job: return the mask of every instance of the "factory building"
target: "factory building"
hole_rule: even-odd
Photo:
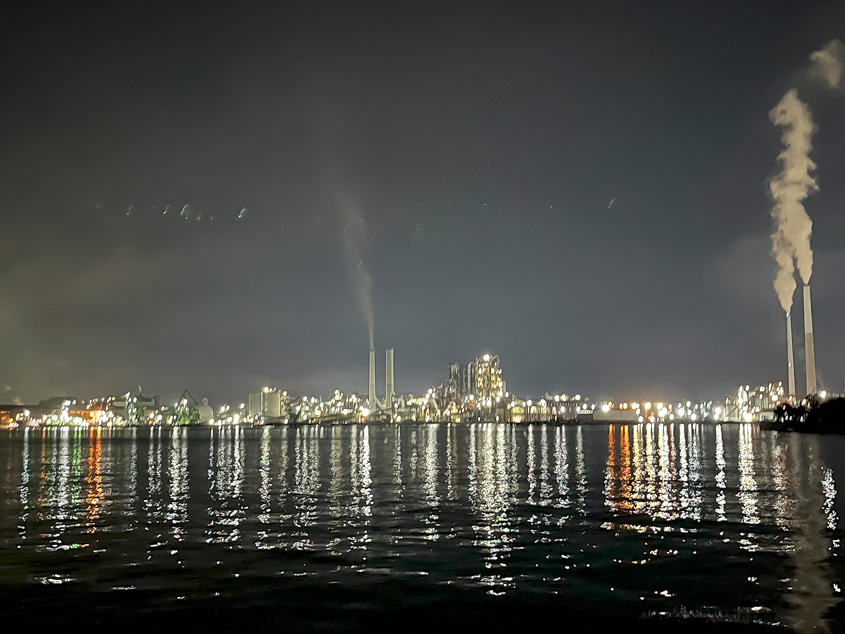
[[[449,366],[449,377],[440,388],[444,396],[460,400],[468,399],[473,396],[479,400],[488,401],[503,397],[506,390],[506,385],[502,377],[502,372],[498,355],[486,354],[464,365],[452,362]]]
[[[726,399],[723,420],[737,422],[748,422],[758,419],[761,413],[773,411],[778,404],[786,399],[787,395],[782,382],[752,387],[748,385],[739,385],[736,396],[732,395]]]
[[[255,393],[250,393],[248,399],[247,415],[254,420],[277,420],[281,418],[286,408],[286,402],[287,392],[283,392],[275,388],[265,387],[262,391]]]
[[[511,420],[505,383],[498,355],[485,354],[464,365],[457,363],[450,363],[448,369],[448,378],[439,386],[430,390],[429,397],[432,420],[469,421],[502,421]]]
[[[505,392],[505,384],[502,378],[502,372],[498,355],[485,354],[474,361],[469,366],[473,391],[477,397],[489,405],[496,400],[501,401]]]
[[[139,389],[138,393],[126,392],[124,403],[126,424],[135,425],[149,422],[150,414],[155,414],[159,408],[159,396],[144,396]]]

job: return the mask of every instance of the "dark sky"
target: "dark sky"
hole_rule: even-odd
[[[686,2],[558,3],[554,10],[540,3],[271,3],[140,3],[30,4],[4,16],[0,33],[0,206],[3,252],[0,280],[0,390],[29,402],[57,394],[91,396],[137,389],[171,398],[187,387],[195,396],[237,402],[265,384],[308,393],[366,390],[368,334],[355,289],[357,271],[344,237],[351,218],[363,221],[357,246],[371,278],[377,350],[395,347],[397,390],[418,392],[443,380],[448,363],[498,352],[510,390],[529,397],[559,391],[602,397],[722,397],[738,384],[785,379],[784,320],[772,284],[770,205],[765,181],[776,172],[780,138],[767,113],[793,85],[810,105],[818,128],[813,149],[821,189],[806,205],[815,224],[813,293],[819,379],[826,388],[843,388],[845,294],[845,95],[826,92],[803,77],[809,54],[834,38],[845,39],[845,5],[841,2]]]

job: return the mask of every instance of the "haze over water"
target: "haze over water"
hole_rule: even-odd
[[[266,626],[296,630],[421,629],[442,623],[470,627],[528,624],[544,617],[648,629],[682,625],[717,629],[834,630],[842,624],[841,497],[836,494],[845,469],[834,457],[845,455],[845,438],[763,432],[755,425],[658,424],[616,425],[403,424],[387,425],[121,429],[34,429],[3,432],[0,441],[0,608],[8,617],[37,626],[146,625],[204,631]]]

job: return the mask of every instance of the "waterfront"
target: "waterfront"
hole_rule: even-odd
[[[819,623],[836,632],[843,574],[840,549],[844,439],[762,431],[754,424],[581,425],[441,424],[99,429],[54,428],[5,431],[0,438],[0,597],[5,614],[32,625],[172,623],[193,631],[274,625],[287,630],[351,630],[401,620],[401,630],[446,623],[480,627],[552,616],[562,623],[580,616],[597,625],[669,627],[789,629],[804,631]]]

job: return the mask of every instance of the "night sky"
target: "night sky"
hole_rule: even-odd
[[[30,5],[4,17],[0,43],[0,208],[3,253],[0,284],[0,402],[31,402],[53,395],[94,396],[138,389],[171,399],[187,387],[195,396],[238,403],[264,385],[327,396],[333,388],[366,393],[368,334],[356,287],[364,270],[371,277],[380,391],[385,347],[395,347],[397,391],[417,393],[445,379],[448,363],[497,352],[510,390],[527,397],[563,391],[601,398],[722,398],[739,384],[786,380],[784,318],[772,287],[771,206],[766,183],[776,172],[781,136],[767,115],[788,88],[797,87],[818,125],[813,151],[820,189],[805,205],[815,224],[813,292],[818,373],[821,386],[841,391],[845,374],[845,293],[845,94],[820,88],[805,76],[809,54],[834,38],[845,39],[845,2],[780,2],[562,3],[383,3],[138,3]],[[803,385],[802,321],[795,323],[798,384]]]

